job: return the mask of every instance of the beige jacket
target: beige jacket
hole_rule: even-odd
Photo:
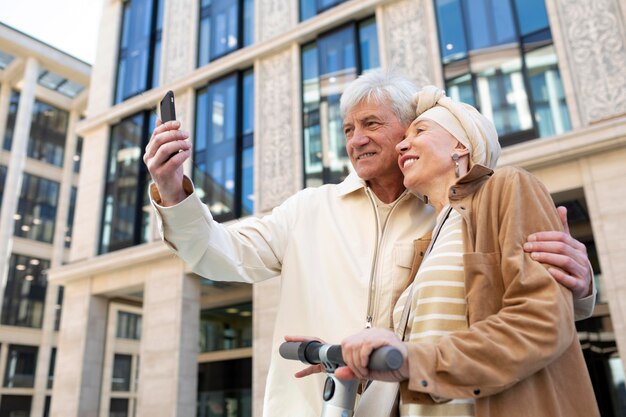
[[[591,417],[599,415],[593,391],[576,333],[571,293],[552,278],[544,266],[532,260],[521,248],[527,236],[536,231],[561,229],[561,225],[548,192],[531,174],[517,168],[501,168],[490,178],[492,171],[481,166],[476,166],[449,191],[451,205],[463,216],[465,283],[470,329],[443,337],[435,344],[409,344],[410,380],[402,383],[403,402],[428,402],[432,395],[445,398],[476,398],[476,417]],[[415,270],[421,261],[419,254],[428,239],[417,240]]]
[[[216,280],[255,282],[278,276],[282,279],[264,407],[264,417],[319,417],[321,411],[323,375],[296,380],[292,374],[305,366],[297,362],[284,360],[278,356],[278,347],[285,335],[302,335],[319,337],[330,343],[339,343],[343,338],[360,330],[365,326],[370,281],[373,276],[372,307],[375,327],[391,327],[392,306],[411,279],[409,274],[413,256],[413,240],[431,230],[434,222],[433,210],[407,192],[399,198],[384,227],[379,223],[374,201],[362,180],[352,173],[342,184],[324,186],[299,192],[262,218],[247,218],[225,227],[213,221],[210,212],[194,193],[177,206],[166,208],[158,206],[159,198],[154,186],[151,191],[166,242],[199,275]],[[189,194],[194,190],[188,179],[186,185]]]

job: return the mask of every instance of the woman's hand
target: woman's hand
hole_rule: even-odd
[[[372,379],[384,381],[401,381],[408,378],[409,372],[407,356],[408,352],[405,344],[391,331],[386,329],[373,328],[364,330],[343,340],[341,344],[343,358],[347,366],[338,368],[335,372],[335,376],[340,379]],[[370,355],[375,349],[384,346],[391,346],[397,348],[402,354],[404,361],[400,369],[395,371],[384,372],[378,371],[370,371],[367,367]]]

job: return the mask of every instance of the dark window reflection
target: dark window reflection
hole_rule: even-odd
[[[3,165],[0,165],[0,207],[1,207],[4,191],[5,184],[7,172],[7,167]]]
[[[300,0],[300,20],[303,21],[308,19],[314,16],[327,10],[328,9],[346,1],[347,0]]]
[[[30,137],[28,141],[27,156],[30,158],[42,161],[60,167],[63,165],[63,159],[65,143],[69,118],[68,112],[56,108],[48,104],[35,100],[33,108],[30,130]],[[4,145],[4,150],[11,150],[12,142],[20,95],[16,91],[12,91],[9,107],[9,112],[5,134]]]
[[[120,102],[158,85],[161,46],[163,11],[163,0],[132,0],[124,3],[117,75],[117,84],[115,98],[116,103]]]
[[[130,355],[115,354],[114,359],[112,379],[111,386],[111,391],[130,391],[130,380],[131,374],[132,356]]]
[[[117,317],[116,336],[120,338],[138,340],[141,338],[141,333],[142,317],[141,315],[128,312],[118,311]]]
[[[252,413],[251,382],[252,370],[252,358],[246,358],[219,362],[201,363],[198,367],[198,396],[197,417],[250,417]]]
[[[241,48],[252,44],[254,35],[254,0],[202,0],[200,7],[198,66],[203,66],[216,59]]]
[[[34,382],[38,349],[36,346],[10,345],[8,352],[4,382],[4,387],[9,388],[30,388],[34,387]],[[2,399],[4,400],[4,395]]]
[[[350,163],[346,150],[339,107],[339,99],[345,87],[361,73],[379,66],[378,42],[376,32],[376,23],[372,17],[355,24],[351,24],[319,37],[317,40],[302,47],[303,135],[304,142],[303,146],[305,179],[305,186],[316,186],[326,183],[336,183],[341,181],[348,175]]]
[[[495,124],[503,146],[512,145],[530,139],[558,134],[568,131],[571,127],[550,30],[544,0],[436,0],[436,5],[440,44],[447,93],[452,97],[474,105]]]
[[[227,350],[252,346],[252,307],[251,303],[242,304],[220,308],[202,310],[200,318],[200,351],[205,352],[221,350]]]
[[[109,405],[109,417],[128,417],[129,400],[122,398],[111,398]]]
[[[32,397],[27,395],[7,395],[3,394],[0,400],[0,417],[26,417],[30,415]]]
[[[47,389],[51,389],[53,387],[54,375],[55,368],[56,362],[56,357],[57,349],[53,347],[50,354],[50,359],[48,373],[47,385]]]
[[[250,214],[253,210],[254,110],[254,73],[250,70],[243,73],[237,73],[212,83],[197,92],[196,107],[196,128],[194,154],[195,167],[194,180],[201,199],[207,204],[218,221],[223,221]]]
[[[149,176],[142,160],[142,152],[145,147],[150,136],[149,130],[154,124],[154,113],[143,112],[128,118],[112,127],[105,191],[100,253],[106,253],[146,242],[148,238],[149,205],[147,188],[149,184]]]
[[[18,204],[17,214],[15,214],[14,234],[17,236],[49,243],[53,242],[57,207],[60,189],[60,184],[56,182],[29,174],[24,173],[20,198]]]
[[[5,325],[36,328],[41,328],[42,324],[47,283],[46,271],[50,265],[50,261],[22,255],[12,254],[9,262],[7,283],[4,293],[4,299],[2,311],[2,324]]]

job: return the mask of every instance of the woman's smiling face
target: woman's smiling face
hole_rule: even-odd
[[[411,191],[423,193],[427,191],[429,187],[443,179],[447,178],[452,180],[456,177],[454,172],[455,164],[451,156],[456,152],[462,154],[467,152],[453,135],[437,123],[429,119],[416,119],[409,127],[405,134],[405,138],[395,147],[399,154],[398,163],[404,175],[404,186]]]

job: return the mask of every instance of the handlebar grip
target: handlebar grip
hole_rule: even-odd
[[[283,342],[279,348],[279,352],[280,356],[286,359],[293,360],[301,360],[298,354],[299,348],[301,344],[300,342]]]
[[[404,360],[401,352],[397,349],[391,346],[383,346],[373,351],[369,358],[368,369],[376,371],[391,371],[399,369],[402,365]]]
[[[280,345],[279,350],[280,355],[285,359],[298,360],[305,363],[312,364],[316,364],[320,363],[320,350],[324,345],[317,341],[308,341],[304,342],[285,342]],[[368,369],[378,371],[391,371],[399,369],[403,362],[403,356],[399,350],[391,346],[383,346],[373,351],[369,358]],[[337,366],[345,366],[340,345],[329,345],[326,355],[327,359]]]

